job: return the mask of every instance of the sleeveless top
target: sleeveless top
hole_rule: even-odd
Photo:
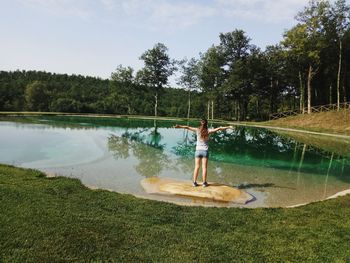
[[[196,151],[199,150],[204,151],[208,151],[208,141],[210,140],[206,139],[208,140],[201,140],[199,130],[197,130],[197,138],[196,147]],[[208,131],[209,133],[209,130]]]

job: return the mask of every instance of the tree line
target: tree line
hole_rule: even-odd
[[[219,44],[210,46],[207,51],[199,54],[198,58],[177,60],[169,58],[167,46],[159,42],[139,56],[145,66],[136,73],[132,67],[119,65],[109,79],[105,79],[76,75],[58,74],[36,71],[28,71],[0,72],[0,111],[20,111],[24,110],[37,111],[75,112],[190,117],[205,116],[210,119],[219,118],[242,120],[251,119],[261,120],[268,118],[269,114],[280,111],[293,110],[310,113],[311,106],[345,102],[349,100],[350,82],[350,7],[345,0],[338,0],[333,3],[323,0],[311,0],[295,17],[297,24],[284,32],[282,40],[275,45],[268,46],[263,50],[251,43],[251,40],[243,30],[236,29],[231,32],[219,34]],[[169,88],[169,78],[177,71],[176,81],[180,88]]]
[[[111,80],[106,80],[99,78],[77,75],[57,74],[39,71],[16,71],[10,72],[4,71],[0,71],[0,111],[28,111],[51,112],[86,113],[114,114],[154,115],[153,95],[147,87],[141,86],[135,83],[128,83]],[[183,95],[184,91],[180,89],[167,88],[162,91],[161,96],[159,116],[177,116],[181,117],[186,115],[187,104],[183,100]],[[200,104],[199,94],[193,94],[197,101],[193,105],[200,110],[192,114],[200,114],[201,108]]]

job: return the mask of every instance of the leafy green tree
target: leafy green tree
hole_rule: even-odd
[[[252,86],[249,80],[249,69],[247,63],[247,58],[252,47],[250,44],[250,39],[243,30],[236,30],[224,34],[220,33],[220,42],[219,49],[224,61],[221,67],[225,78],[222,84],[222,89],[228,98],[229,97],[233,99],[235,115],[237,119],[245,119],[248,111],[249,94],[251,91]]]
[[[269,114],[277,112],[277,106],[280,102],[280,100],[283,90],[286,97],[286,91],[284,88],[287,86],[293,86],[286,83],[287,74],[286,67],[286,60],[285,53],[282,46],[278,45],[273,46],[268,46],[264,53],[264,59],[260,59],[266,63],[261,63],[262,68],[260,68],[260,72],[263,71],[264,73],[262,82],[259,86],[266,85],[266,89],[262,90],[263,94],[262,97],[268,98],[269,102]]]
[[[138,80],[143,84],[149,87],[153,90],[155,102],[154,107],[154,116],[157,117],[158,103],[158,99],[159,93],[163,90],[164,86],[168,84],[168,78],[172,75],[175,70],[174,63],[170,58],[168,54],[168,49],[165,45],[161,43],[157,43],[153,48],[148,50],[141,55],[140,59],[144,61],[145,66],[137,75]]]
[[[133,74],[134,70],[130,67],[123,67],[122,65],[118,65],[118,66],[114,72],[112,72],[111,76],[111,80],[117,82],[127,84],[131,84],[134,82],[134,78]]]
[[[50,107],[50,111],[57,112],[67,112],[69,113],[80,112],[81,104],[75,100],[70,98],[59,98],[51,103]]]
[[[115,71],[111,75],[110,88],[110,92],[113,96],[108,96],[108,111],[113,111],[112,107],[113,103],[116,108],[116,112],[124,114],[134,114],[135,112],[133,102],[135,99],[135,78],[133,74],[134,70],[130,67],[124,67],[120,64]],[[112,97],[117,99],[117,101],[111,101]],[[128,109],[124,112],[124,108]]]
[[[181,79],[183,89],[164,88],[175,67],[168,55],[168,49],[162,44],[157,44],[140,57],[146,64],[135,76],[132,68],[119,65],[109,79],[103,79],[76,75],[58,74],[39,71],[0,71],[0,110],[17,110],[57,111],[97,113],[133,114],[187,117],[191,115],[201,116],[208,109],[208,118],[214,118],[214,102],[215,104],[215,117],[243,119],[250,118],[260,119],[267,118],[269,113],[296,109],[297,101],[299,97],[299,108],[303,111],[307,102],[308,112],[312,111],[310,106],[331,103],[336,100],[338,104],[350,94],[350,47],[349,4],[344,0],[336,0],[331,2],[324,0],[311,0],[303,10],[296,16],[297,24],[285,32],[282,42],[278,45],[269,46],[263,51],[251,44],[250,39],[241,29],[219,35],[220,41],[219,45],[210,47],[205,53],[200,55],[198,64],[191,60],[183,63]],[[194,72],[198,67],[198,77]],[[199,84],[200,89],[193,88]],[[188,101],[183,98],[188,96]]]
[[[105,97],[103,101],[102,100],[103,106],[103,110],[105,113],[114,114],[127,114],[131,111],[129,103],[129,98],[125,95],[114,92]]]
[[[303,74],[305,66],[307,63],[307,57],[305,56],[307,43],[308,39],[306,24],[298,24],[291,29],[285,32],[283,41],[281,43],[285,50],[285,56],[286,54],[285,60],[287,60],[289,65],[293,68],[297,68],[298,75],[297,79],[299,79],[299,108],[300,112],[304,113],[305,103],[304,94],[305,96],[305,91],[303,82]]]
[[[203,91],[208,103],[207,112],[208,119],[210,119],[210,102],[211,104],[211,118],[214,119],[214,101],[219,93],[219,89],[224,79],[224,68],[223,70],[224,62],[224,57],[217,46],[213,46],[208,49],[206,53],[201,54],[201,58],[198,65],[199,67],[199,81],[202,92]]]
[[[324,47],[323,37],[324,35],[324,20],[327,15],[327,11],[329,10],[329,2],[321,0],[310,0],[308,6],[305,7],[303,11],[299,12],[297,16],[297,20],[301,22],[305,26],[300,28],[305,30],[302,35],[306,35],[305,44],[305,55],[308,59],[307,92],[307,110],[310,115],[311,112],[311,103],[312,89],[311,82],[314,76],[317,72],[318,67],[320,63],[320,55],[321,51]]]
[[[178,80],[178,84],[183,86],[188,92],[188,103],[187,118],[190,118],[191,102],[191,91],[198,90],[199,88],[199,71],[198,62],[199,61],[194,58],[189,59],[191,60],[184,59],[184,60],[180,62],[180,70],[182,75],[180,76]]]
[[[249,53],[250,45],[250,38],[246,36],[245,31],[236,29],[234,31],[226,33],[220,33],[219,38],[220,36],[220,43],[219,47],[225,60],[225,64],[228,71],[232,71],[234,66],[236,62],[247,57]]]
[[[342,66],[343,44],[344,35],[347,30],[349,30],[350,20],[350,7],[346,5],[346,1],[344,0],[337,0],[334,4],[331,9],[331,18],[334,22],[337,36],[337,40],[339,44],[339,57],[338,61],[337,84],[337,98],[338,112],[340,108],[340,86]],[[343,90],[344,94],[344,103],[346,100],[345,93],[345,89]]]
[[[47,84],[45,82],[39,81],[34,81],[26,86],[25,93],[25,97],[26,103],[28,110],[35,111],[48,111],[49,99],[49,92],[47,88]]]
[[[0,71],[0,110],[11,111],[16,111],[23,110],[25,102],[24,95],[24,89],[26,84],[21,77],[22,72],[17,75],[17,71],[11,72]]]

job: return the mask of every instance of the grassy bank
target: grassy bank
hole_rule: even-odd
[[[338,112],[334,111],[308,114],[293,116],[265,122],[242,122],[241,124],[250,126],[251,125],[279,127],[283,127],[316,132],[350,135],[350,110],[342,110]],[[170,117],[159,117],[155,118],[152,116],[130,115],[97,114],[62,113],[54,112],[0,112],[0,117],[9,117],[13,116],[20,117],[53,116],[91,117],[102,118],[107,118],[111,119],[115,118],[138,119],[153,120],[153,119],[169,121],[188,121],[188,118]],[[240,123],[216,119],[215,118],[214,122],[221,125],[234,124],[240,124]],[[189,122],[197,122],[200,118],[190,118]]]
[[[335,111],[316,113],[293,116],[270,121],[262,123],[262,124],[270,126],[285,127],[291,128],[302,129],[312,131],[331,133],[340,134],[350,135],[350,110],[342,110],[338,112]]]
[[[0,165],[0,262],[48,262],[71,261],[77,262],[98,261],[117,261],[132,262],[136,261],[183,262],[199,261],[206,262],[230,262],[234,261],[263,262],[289,261],[310,262],[350,262],[350,195],[336,199],[292,209],[243,209],[188,207],[183,207],[171,204],[140,199],[130,196],[106,191],[86,189],[78,180],[63,178],[46,178],[41,172]]]

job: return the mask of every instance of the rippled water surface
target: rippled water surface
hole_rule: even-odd
[[[191,179],[194,166],[195,135],[185,130],[170,128],[177,122],[129,119],[72,117],[7,117],[0,120],[0,162],[23,167],[35,168],[51,174],[79,178],[86,185],[154,199],[208,205],[226,205],[208,201],[166,196],[154,196],[146,194],[139,183],[143,178],[155,176],[185,179]],[[276,133],[270,130],[245,127],[237,127],[236,129],[217,133],[210,138],[210,159],[208,169],[208,180],[239,187],[255,196],[256,200],[246,205],[247,207],[270,206],[285,206],[320,200],[346,189],[350,189],[350,141],[343,139],[331,139],[327,137],[288,133]],[[197,126],[197,122],[189,125]]]

